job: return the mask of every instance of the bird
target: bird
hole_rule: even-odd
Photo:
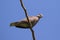
[[[24,29],[29,28],[31,28],[28,26],[30,26],[28,22],[27,18],[24,19],[20,21],[10,23],[10,26],[14,26],[18,28],[26,28]],[[30,23],[31,21],[32,27],[32,29],[43,16],[42,14],[38,14],[37,16],[28,16]]]

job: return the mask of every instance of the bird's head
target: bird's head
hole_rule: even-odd
[[[44,16],[42,14],[38,14],[37,16],[38,18],[42,18]]]

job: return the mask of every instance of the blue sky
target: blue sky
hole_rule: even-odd
[[[23,2],[28,12],[29,16],[33,16],[34,15],[35,16],[40,13],[44,14],[43,15],[43,18],[40,20],[39,21],[35,26],[33,29],[34,29],[35,33],[36,40],[60,40],[60,5],[59,0],[23,0]],[[23,29],[19,28],[21,29],[14,27],[10,27],[10,23],[13,22],[19,21],[20,20],[26,17],[25,16],[23,9],[22,9],[20,4],[19,1],[20,0],[0,0],[0,40],[32,40],[32,38],[31,33],[29,29]]]

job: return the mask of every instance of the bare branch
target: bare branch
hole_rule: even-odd
[[[30,26],[29,26],[32,33],[33,40],[35,40],[35,38],[34,31],[33,31],[31,22],[29,21],[28,14],[25,7],[24,6],[23,2],[21,1],[23,0],[20,0],[21,5],[25,13],[27,19]]]

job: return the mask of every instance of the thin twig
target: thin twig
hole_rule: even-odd
[[[22,0],[20,0],[21,5],[25,13],[27,19],[30,26],[29,27],[32,33],[33,40],[35,40],[35,38],[34,31],[33,31],[31,22],[29,21],[28,14],[25,7],[24,6]]]

